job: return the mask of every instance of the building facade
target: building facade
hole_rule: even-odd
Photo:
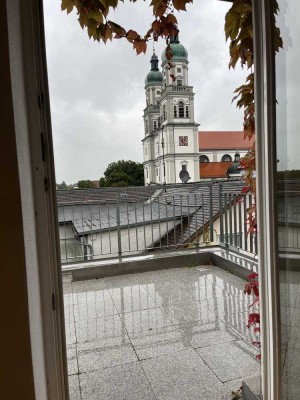
[[[151,58],[151,69],[145,80],[146,107],[144,111],[144,117],[145,136],[143,140],[145,185],[152,183],[181,183],[179,175],[181,171],[187,171],[188,182],[199,182],[199,158],[198,125],[194,118],[194,98],[193,87],[188,84],[188,52],[180,42],[177,35],[171,38],[170,44],[172,55],[171,68],[167,59],[165,50],[162,55],[162,73],[159,69],[159,60],[155,53]]]

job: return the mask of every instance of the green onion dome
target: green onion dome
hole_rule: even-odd
[[[170,45],[172,53],[172,60],[187,60],[188,58],[188,52],[184,46],[179,42],[178,35],[174,35],[176,36],[172,36],[170,41]],[[162,62],[163,64],[166,60],[166,49],[165,49],[162,54]]]
[[[145,85],[152,84],[162,84],[163,80],[163,76],[158,67],[158,58],[155,53],[152,56],[150,61],[151,65],[151,69],[147,76],[145,80]]]

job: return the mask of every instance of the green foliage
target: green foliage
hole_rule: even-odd
[[[283,171],[278,171],[277,174],[277,179],[280,180],[298,179],[300,179],[300,170],[287,170]]]
[[[77,184],[78,188],[94,188],[96,187],[94,183],[89,180],[79,180]]]
[[[73,184],[69,184],[69,185],[64,181],[60,182],[62,183],[56,183],[56,189],[61,190],[68,190],[75,189],[73,188],[77,185]]]
[[[100,187],[110,187],[133,186],[144,186],[144,173],[143,164],[137,162],[121,160],[116,162],[110,163],[104,173],[104,177],[100,178]]]

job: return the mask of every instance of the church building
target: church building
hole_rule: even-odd
[[[151,69],[145,80],[146,104],[144,115],[145,136],[143,140],[145,185],[152,182],[161,184],[178,183],[182,181],[179,176],[181,171],[186,171],[180,176],[189,182],[199,182],[199,158],[198,125],[194,119],[194,98],[193,87],[188,84],[188,52],[179,41],[178,34],[171,38],[170,43],[172,54],[172,66],[170,70],[166,56],[166,49],[162,54],[162,73],[159,69],[159,60],[155,53],[151,57]]]
[[[143,114],[145,134],[143,141],[144,171],[145,186],[151,183],[164,184],[187,182],[197,182],[204,179],[223,179],[229,177],[228,170],[236,158],[244,157],[253,144],[254,138],[251,140],[245,139],[242,131],[198,131],[199,124],[194,121],[194,96],[193,87],[189,86],[188,75],[188,53],[185,47],[180,43],[178,35],[174,35],[169,42],[173,56],[170,64],[166,57],[166,48],[162,54],[162,73],[159,69],[159,60],[155,52],[150,59],[151,69],[147,75],[145,81],[146,107]]]

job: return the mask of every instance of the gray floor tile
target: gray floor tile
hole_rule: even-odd
[[[168,319],[159,307],[154,309],[145,310],[129,313],[125,313],[120,315],[128,333],[145,332],[158,330],[172,325],[172,324],[169,318]]]
[[[77,354],[77,350],[75,345],[71,345],[73,346],[67,346],[67,359],[68,371],[68,375],[78,374],[79,370],[78,372]]]
[[[138,279],[137,274],[128,274],[126,275],[122,275],[111,277],[104,278],[104,281],[108,289],[119,288],[137,286],[141,285]]]
[[[117,310],[112,299],[113,298],[109,298],[104,300],[92,301],[84,303],[82,302],[78,304],[74,304],[74,315],[75,321],[90,319],[98,318],[118,314]]]
[[[165,315],[168,316],[174,325],[184,324],[188,322],[195,321],[199,321],[205,324],[211,321],[216,320],[214,314],[209,311],[207,305],[207,301],[198,302],[200,301],[191,301],[187,300],[187,301],[179,303],[173,304],[167,304],[162,307],[162,309]]]
[[[101,301],[105,301],[106,300],[111,299],[111,297],[108,289],[104,288],[93,288],[95,289],[87,290],[83,290],[73,291],[73,303],[76,304],[81,304],[81,303],[85,304],[89,302]],[[89,282],[91,281],[86,281]]]
[[[73,293],[74,292],[81,292],[96,291],[107,288],[105,282],[103,278],[101,279],[95,279],[80,281],[72,282]]]
[[[117,337],[121,336],[126,335],[126,331],[125,327],[120,318],[118,314],[111,316],[103,317],[95,319],[83,319],[75,322],[77,343],[81,343],[90,341],[101,340]]]
[[[71,307],[68,307],[68,311],[66,313],[66,307],[65,310],[65,326],[66,344],[68,345],[75,344],[76,342],[76,338],[75,323],[73,313],[73,306],[69,306]]]
[[[130,342],[124,344],[123,343],[119,346],[104,347],[100,345],[98,348],[96,347],[86,351],[78,350],[78,358],[79,372],[81,373],[96,370],[119,365],[126,364],[138,361],[136,354]]]
[[[182,340],[186,347],[189,346],[196,348],[211,346],[221,343],[240,339],[240,337],[231,329],[222,322],[217,319],[208,321],[207,323],[202,323],[202,321],[193,321],[182,325],[178,325],[177,328],[181,335]]]
[[[159,356],[165,354],[174,354],[185,349],[191,347],[185,343],[180,333],[174,326],[167,326],[167,327],[151,331],[133,333],[129,333],[129,337],[140,360],[154,357]]]
[[[154,300],[150,295],[143,287],[139,286],[134,286],[130,287],[120,288],[111,289],[111,295],[115,305],[119,313],[131,312],[149,309],[157,307],[157,305]]]
[[[79,384],[79,379],[78,375],[73,375],[68,377],[69,385],[69,396],[70,400],[80,400],[82,399],[81,396]]]
[[[128,364],[83,374],[80,375],[80,381],[82,393],[82,399],[87,400],[156,400],[156,399],[139,363]]]
[[[154,391],[157,398],[161,400],[178,400],[189,399],[218,400],[222,399],[223,393],[223,386],[217,378],[203,362],[194,350],[191,349],[171,355],[162,356],[141,361],[142,366],[149,381]]]
[[[243,341],[239,341],[235,342],[229,342],[209,347],[201,348],[196,350],[201,357],[218,378],[223,382],[232,380],[259,373],[260,369],[259,364],[253,355],[249,355],[244,345]]]

